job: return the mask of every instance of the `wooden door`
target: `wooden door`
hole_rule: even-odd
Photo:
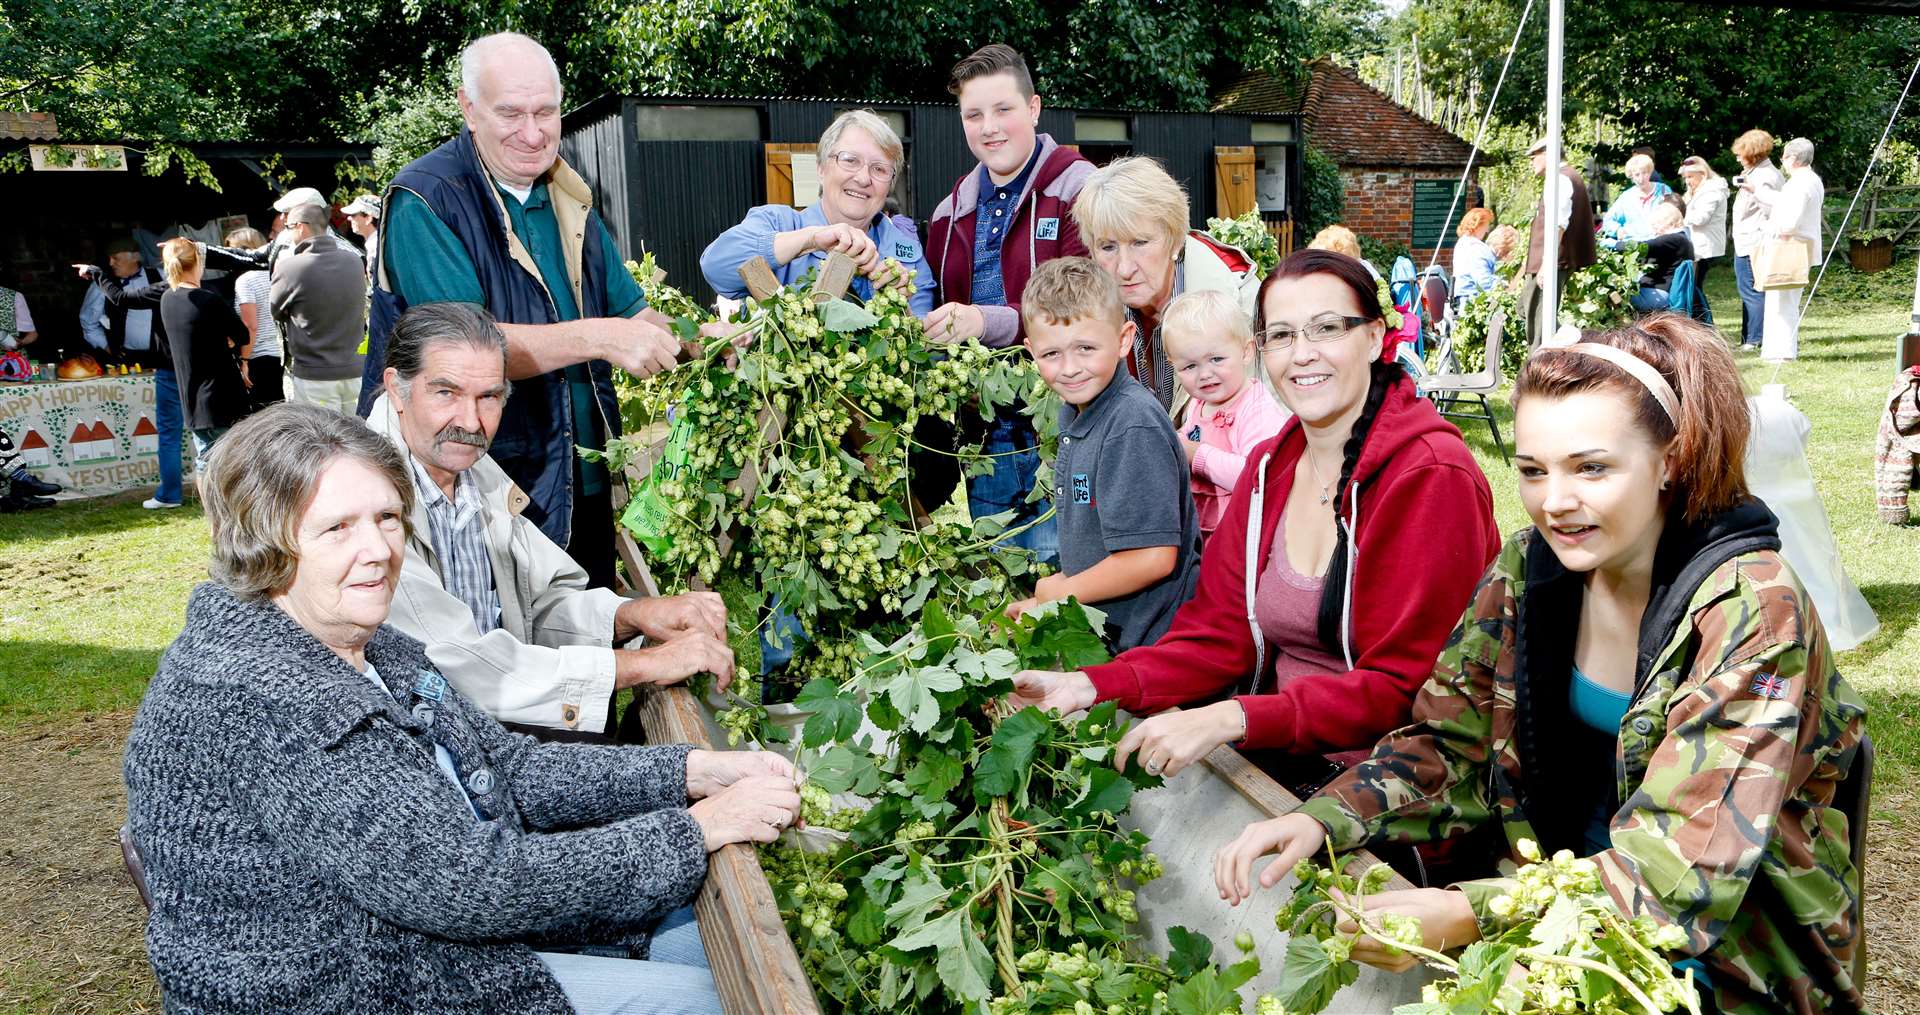
[[[811,143],[765,143],[766,184],[766,203],[803,207],[796,203],[793,161],[794,154],[810,156],[815,153],[817,146]]]
[[[1223,146],[1215,148],[1215,186],[1217,215],[1227,218],[1235,218],[1255,209],[1257,205],[1257,195],[1254,177],[1255,160],[1254,149],[1250,146]]]

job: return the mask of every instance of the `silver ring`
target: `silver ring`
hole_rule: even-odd
[[[1160,776],[1163,767],[1156,761],[1149,760],[1144,767],[1148,774],[1155,776]]]

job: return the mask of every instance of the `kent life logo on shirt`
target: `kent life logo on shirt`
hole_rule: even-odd
[[[1092,501],[1090,477],[1083,473],[1076,473],[1071,477],[1072,497],[1072,503],[1079,505],[1091,505]]]
[[[894,246],[894,258],[903,262],[910,261],[916,258],[917,252],[914,246],[906,243],[896,242]]]
[[[1043,240],[1058,240],[1060,220],[1056,217],[1038,219],[1036,227],[1036,239]]]

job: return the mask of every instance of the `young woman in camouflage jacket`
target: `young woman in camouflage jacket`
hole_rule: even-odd
[[[1235,905],[1250,893],[1253,861],[1266,852],[1280,855],[1257,879],[1270,888],[1301,858],[1324,849],[1439,840],[1499,822],[1511,849],[1523,838],[1592,858],[1620,910],[1681,928],[1706,1001],[1727,1013],[1855,1011],[1863,1001],[1853,974],[1859,877],[1850,860],[1848,817],[1830,805],[1854,758],[1865,720],[1862,700],[1836,671],[1824,632],[1799,581],[1781,557],[1774,516],[1747,492],[1741,466],[1748,425],[1737,370],[1723,342],[1705,327],[1663,314],[1633,327],[1532,356],[1516,384],[1516,446],[1522,496],[1534,526],[1514,534],[1487,573],[1414,706],[1413,724],[1381,740],[1370,757],[1289,815],[1251,825],[1215,858],[1220,896]],[[1428,947],[1456,949],[1503,927],[1490,904],[1511,882],[1496,878],[1368,897],[1369,909],[1417,915]],[[1390,969],[1411,966],[1411,958],[1362,939],[1352,956]]]

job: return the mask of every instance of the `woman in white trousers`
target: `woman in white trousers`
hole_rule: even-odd
[[[1782,166],[1788,181],[1780,190],[1753,189],[1750,183],[1742,188],[1769,209],[1766,233],[1768,243],[1798,239],[1809,244],[1809,265],[1816,268],[1822,257],[1822,212],[1825,185],[1811,167],[1815,148],[1810,140],[1798,137],[1787,144],[1782,152]],[[1804,287],[1766,290],[1761,359],[1776,362],[1796,359]]]

